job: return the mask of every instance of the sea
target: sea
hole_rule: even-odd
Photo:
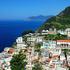
[[[17,20],[12,20],[14,21],[8,20],[10,21],[0,21],[0,52],[2,52],[3,51],[5,47],[12,47],[12,45],[16,40],[17,37],[21,36],[22,32],[26,31],[27,30],[34,30],[34,31],[40,27],[44,22],[45,21],[31,21]]]

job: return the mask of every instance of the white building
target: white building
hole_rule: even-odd
[[[48,34],[48,30],[42,30],[41,34],[43,35],[47,35]]]
[[[36,43],[42,43],[43,41],[43,36],[37,36],[36,39]]]
[[[68,28],[65,30],[65,34],[69,37],[70,37],[70,28]]]
[[[8,52],[10,48],[10,47],[7,47],[3,49],[5,50],[3,51]]]
[[[65,31],[63,30],[59,30],[56,32],[62,35],[65,35]]]
[[[18,51],[19,50],[24,48],[28,45],[26,45],[24,41],[23,43],[23,38],[22,37],[18,37],[16,40],[17,46]]]
[[[30,42],[35,42],[36,41],[36,37],[34,36],[30,36],[32,37],[27,37],[27,41]]]
[[[43,37],[41,36],[30,36],[32,37],[27,37],[27,42],[32,45],[34,45],[36,43],[42,43],[43,41]]]

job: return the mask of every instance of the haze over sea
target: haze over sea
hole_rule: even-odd
[[[25,31],[26,30],[36,30],[39,26],[43,24],[44,21],[25,21],[21,20],[23,21],[0,21],[0,52],[3,51],[4,48],[7,47],[11,47],[13,43],[14,42],[15,42],[17,37],[21,36],[21,33]]]

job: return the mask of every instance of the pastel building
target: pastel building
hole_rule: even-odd
[[[61,52],[60,57],[61,62],[62,62],[66,59],[64,54],[62,53],[64,52]]]
[[[13,49],[12,48],[8,50],[9,52],[9,53],[5,51],[4,50],[1,54],[0,52],[0,70],[11,70],[10,66],[10,62],[12,58],[12,55],[11,54],[13,53]]]
[[[47,40],[49,41],[44,41],[42,46],[40,47],[42,48],[51,49],[56,47],[56,41]]]
[[[29,42],[35,42],[36,38],[35,36],[30,36],[32,37],[28,37],[27,40]]]
[[[44,52],[44,55],[48,53],[45,52],[48,50],[49,53],[52,57],[58,55],[58,57],[61,53],[61,48],[57,48],[57,44],[56,41],[50,41],[50,40],[42,43],[44,44],[41,46],[41,50],[44,50],[43,54]]]

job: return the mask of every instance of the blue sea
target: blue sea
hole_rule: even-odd
[[[23,21],[18,20],[16,21],[0,21],[0,52],[3,51],[4,48],[7,47],[11,47],[14,42],[15,42],[17,37],[21,36],[21,33],[25,31],[26,30],[35,30],[40,27],[43,23],[45,21],[25,21],[21,20]]]

